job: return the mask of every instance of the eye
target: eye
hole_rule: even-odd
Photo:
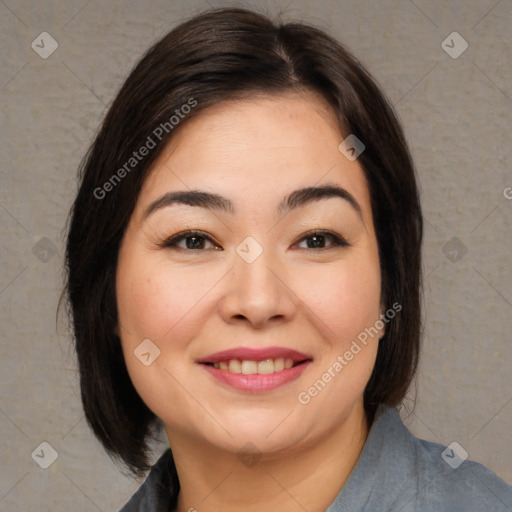
[[[189,230],[175,235],[167,239],[160,244],[167,248],[175,248],[183,250],[222,250],[222,248],[213,241],[206,233],[195,230]],[[324,230],[317,230],[306,235],[296,244],[299,249],[314,250],[326,250],[337,247],[346,247],[350,245],[341,237],[332,232]]]
[[[220,250],[221,248],[211,240],[211,238],[201,231],[191,230],[185,232],[179,233],[166,240],[162,243],[162,246],[168,248],[176,248],[184,250]]]
[[[329,231],[319,230],[320,231],[315,231],[308,234],[301,239],[297,245],[301,249],[312,249],[325,250],[337,247],[347,247],[350,245],[343,238]]]

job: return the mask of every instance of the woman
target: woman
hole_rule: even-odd
[[[319,30],[300,24],[278,25],[248,10],[222,9],[200,15],[177,27],[149,50],[129,76],[110,109],[82,167],[81,186],[73,207],[67,246],[68,290],[81,378],[82,399],[88,423],[105,448],[138,476],[151,469],[148,478],[122,511],[209,511],[476,510],[510,510],[512,489],[487,468],[465,459],[459,450],[415,439],[404,427],[397,412],[418,365],[420,330],[420,265],[422,219],[412,162],[397,118],[370,76],[342,46]],[[150,468],[148,442],[163,425],[171,448]]]

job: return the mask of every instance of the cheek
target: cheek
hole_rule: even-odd
[[[160,418],[170,414],[168,404],[173,404],[173,410],[185,411],[194,407],[183,392],[178,383],[186,381],[186,375],[182,371],[182,366],[175,363],[187,359],[187,351],[200,330],[201,324],[198,320],[206,315],[207,300],[201,300],[212,286],[212,279],[207,276],[200,280],[191,278],[190,272],[185,272],[170,268],[165,262],[147,261],[152,259],[145,256],[138,257],[132,253],[130,260],[120,260],[118,268],[116,288],[122,349],[130,378],[138,393],[149,408]],[[152,362],[147,366],[136,355],[142,353],[138,348],[142,341],[149,339],[157,348],[146,342],[144,353],[149,351]],[[171,413],[171,420],[176,420]],[[153,359],[154,353],[159,355]]]
[[[306,406],[305,413],[316,422],[326,428],[334,424],[342,423],[352,405],[362,399],[363,393],[374,367],[381,331],[376,330],[375,326],[380,316],[381,280],[380,267],[377,259],[356,258],[335,270],[326,268],[302,284],[303,295],[309,299],[308,304],[313,312],[310,318],[316,318],[317,331],[321,332],[323,345],[317,370],[298,396],[299,403]]]
[[[309,274],[297,275],[297,286],[306,305],[310,307],[320,321],[324,326],[322,330],[326,337],[332,344],[341,345],[348,343],[359,335],[364,329],[374,325],[378,319],[380,311],[381,279],[378,261],[373,258],[354,258],[349,262],[339,265],[335,268],[325,265]]]
[[[149,338],[165,343],[179,327],[181,331],[188,323],[190,312],[201,306],[201,299],[212,285],[212,276],[204,275],[199,271],[202,279],[197,279],[198,271],[195,272],[195,277],[190,275],[190,270],[184,271],[177,269],[172,269],[167,265],[153,262],[149,265],[142,260],[138,262],[135,260],[128,265],[120,267],[118,273],[117,295],[120,321],[129,339],[142,338]]]

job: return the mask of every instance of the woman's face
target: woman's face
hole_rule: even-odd
[[[255,97],[248,101],[226,102],[207,109],[181,127],[154,166],[144,184],[121,246],[117,271],[118,326],[127,368],[137,391],[151,410],[164,421],[170,444],[176,436],[235,452],[249,442],[266,455],[290,453],[338,431],[352,417],[363,414],[362,394],[373,369],[379,338],[368,336],[366,346],[357,337],[379,320],[381,285],[378,252],[367,185],[359,162],[349,160],[337,149],[344,137],[339,133],[333,112],[316,95],[288,95],[276,97]]]

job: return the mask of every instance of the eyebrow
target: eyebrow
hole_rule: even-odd
[[[236,212],[232,202],[228,199],[218,194],[197,190],[191,190],[189,191],[178,191],[168,192],[150,204],[143,213],[143,221],[153,213],[163,208],[176,204],[181,204],[205,208],[214,211],[218,211],[233,214]],[[349,203],[362,219],[362,208],[352,194],[345,189],[336,184],[326,184],[321,186],[315,186],[302,188],[294,191],[284,198],[277,208],[278,213],[287,213],[292,210],[303,207],[315,201],[328,199],[336,197],[344,200]]]

